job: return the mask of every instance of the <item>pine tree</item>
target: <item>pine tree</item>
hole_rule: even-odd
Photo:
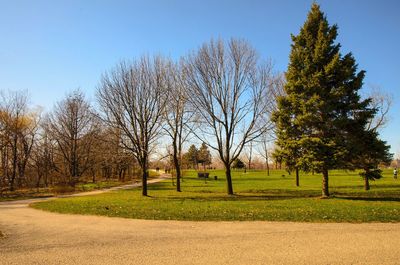
[[[232,164],[232,168],[237,169],[241,169],[245,168],[245,164],[244,163],[241,159],[237,158],[236,158]]]
[[[286,75],[287,82],[285,88],[286,95],[278,99],[278,109],[274,114],[274,120],[277,126],[278,145],[284,154],[284,159],[292,159],[296,167],[312,170],[323,174],[322,197],[329,197],[328,171],[337,168],[346,168],[351,166],[348,160],[353,137],[356,133],[365,131],[366,123],[374,114],[375,110],[369,107],[370,99],[362,100],[357,92],[361,89],[365,71],[357,71],[357,65],[351,53],[342,56],[340,52],[340,44],[335,43],[338,28],[336,25],[330,26],[324,14],[318,5],[314,3],[302,28],[297,36],[292,36],[290,61]]]
[[[197,169],[198,163],[198,152],[199,152],[195,145],[192,144],[189,148],[186,154],[187,158],[188,158],[188,162],[192,165],[194,169]]]
[[[207,145],[203,142],[198,151],[198,163],[200,163],[203,165],[204,171],[206,165],[210,165],[211,163],[212,157]]]
[[[372,180],[374,181],[378,179],[382,178],[382,171],[378,167],[381,163],[385,164],[389,164],[392,160],[392,154],[389,152],[390,146],[386,144],[386,142],[379,139],[378,136],[379,136],[377,132],[373,130],[366,130],[362,132],[355,135],[352,146],[352,157],[349,157],[349,160],[353,162],[354,168],[358,168],[364,170],[359,174],[364,180],[364,190],[370,190],[370,185],[369,181]]]

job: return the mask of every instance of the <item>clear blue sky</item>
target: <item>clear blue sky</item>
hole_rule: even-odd
[[[309,0],[292,0],[266,1],[247,0],[159,1],[94,1],[71,0],[41,1],[0,0],[0,89],[29,89],[32,104],[44,106],[48,110],[71,90],[79,87],[86,93],[89,99],[94,100],[94,92],[101,74],[115,65],[120,59],[137,57],[143,54],[155,54],[160,53],[176,58],[199,47],[203,42],[220,37],[224,38],[237,37],[244,38],[251,42],[263,58],[270,58],[274,61],[276,70],[285,71],[287,66],[290,47],[290,33],[297,34],[304,21],[313,1]],[[365,86],[378,85],[393,95],[394,103],[391,112],[391,122],[382,133],[382,137],[392,145],[392,152],[400,153],[400,116],[400,98],[397,93],[400,89],[400,54],[399,50],[400,36],[400,0],[355,0],[341,1],[317,1],[327,16],[330,23],[337,23],[339,27],[338,41],[342,43],[342,53],[353,52],[360,68],[367,71]]]

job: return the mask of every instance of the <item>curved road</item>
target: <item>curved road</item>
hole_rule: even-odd
[[[29,208],[28,205],[32,200],[8,202],[0,203],[0,230],[6,233],[6,238],[0,239],[0,264],[75,264],[196,264],[380,264],[400,264],[400,223],[374,223],[366,224],[330,223],[326,224],[314,223],[266,222],[194,222],[138,220],[93,216],[68,215],[46,212]]]

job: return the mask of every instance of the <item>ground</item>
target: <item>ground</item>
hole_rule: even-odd
[[[110,217],[84,215],[71,215],[47,212],[30,208],[28,205],[36,200],[0,202],[0,228],[6,236],[0,239],[0,265],[19,264],[145,264],[380,264],[397,264],[400,259],[398,248],[400,244],[400,223],[363,223],[359,224],[339,223],[266,222],[262,221],[248,222],[208,222],[139,220]],[[93,193],[80,194],[88,195]]]
[[[339,223],[249,222],[203,222],[138,220],[110,217],[57,214],[29,208],[27,202],[3,202],[0,207],[0,226],[7,236],[0,240],[0,265],[17,264],[169,264],[381,264],[397,264],[400,259],[398,248],[400,244],[400,223],[377,223],[359,224]]]

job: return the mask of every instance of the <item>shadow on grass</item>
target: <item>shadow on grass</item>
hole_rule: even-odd
[[[352,186],[346,185],[342,185],[344,186],[335,186],[332,188],[337,189],[343,189],[360,190],[364,190],[364,186],[362,185],[350,185]],[[400,188],[400,185],[398,184],[380,184],[376,186],[378,187],[376,188],[381,189],[385,189]],[[373,182],[369,184],[372,186],[375,186]],[[373,189],[370,190],[373,191]]]
[[[321,198],[321,192],[313,190],[287,190],[283,189],[265,190],[252,190],[241,191],[233,195],[227,195],[222,192],[215,192],[206,190],[198,191],[192,191],[191,194],[199,194],[199,196],[194,195],[180,196],[168,196],[166,200],[177,200],[182,201],[186,200],[199,201],[249,201],[272,200],[306,199],[311,198]],[[340,192],[332,192],[331,197],[333,199],[340,199],[358,201],[387,201],[400,202],[400,195],[391,193],[379,196],[371,196],[367,197],[366,194],[356,194]]]
[[[176,190],[176,186],[172,186],[171,184],[169,185],[159,185],[155,186],[157,185],[148,186],[148,190],[150,191],[155,190],[168,190],[172,191]]]
[[[320,193],[316,194],[301,194],[303,195],[293,193],[267,194],[251,194],[237,193],[233,195],[227,195],[222,193],[218,193],[210,194],[214,192],[210,192],[205,196],[168,196],[166,200],[172,200],[183,201],[187,200],[194,201],[211,201],[209,202],[218,201],[256,201],[279,200],[295,199],[308,198],[316,198],[320,197]]]
[[[318,190],[307,190],[287,189],[251,189],[247,190],[244,190],[239,193],[253,193],[257,194],[274,195],[279,196],[283,194],[284,195],[289,195],[295,197],[316,197],[321,195],[321,192]]]
[[[339,199],[340,199],[356,201],[385,201],[400,202],[400,197],[364,197],[346,196],[343,196],[339,197],[335,197]]]

